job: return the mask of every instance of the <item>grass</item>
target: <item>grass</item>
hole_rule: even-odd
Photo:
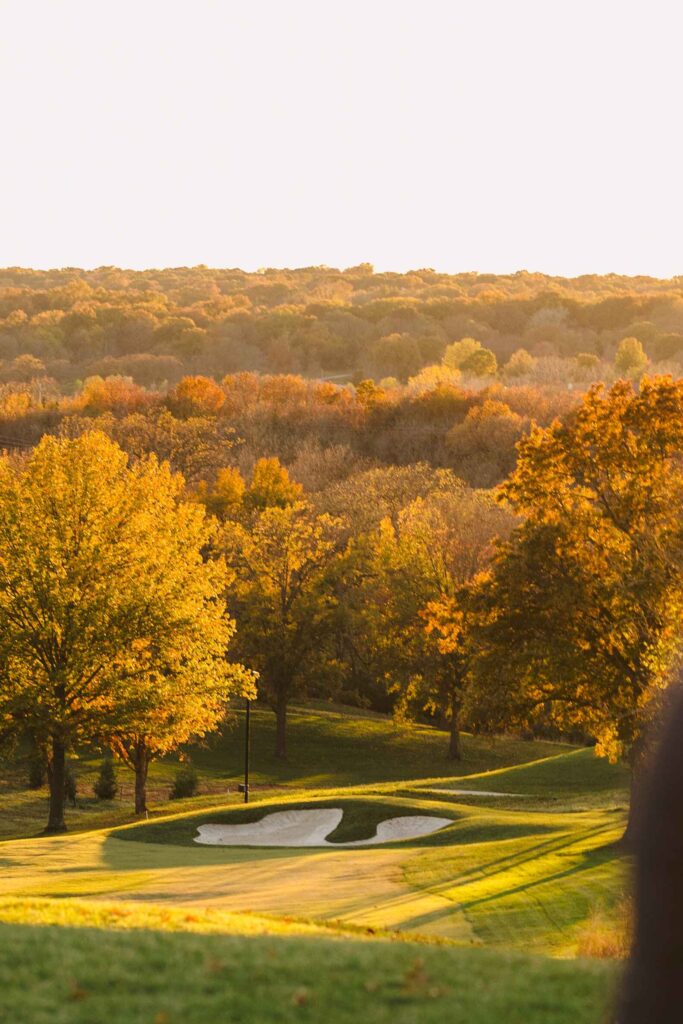
[[[198,826],[210,820],[212,824],[242,824],[258,821],[267,814],[282,809],[290,810],[339,807],[344,811],[342,821],[328,837],[330,842],[344,843],[369,838],[375,835],[378,824],[388,818],[414,814],[416,801],[387,799],[380,797],[357,798],[346,796],[342,790],[339,794],[316,799],[303,800],[292,798],[271,799],[237,807],[215,808],[207,815],[207,811],[187,813],[165,818],[157,822],[147,822],[115,830],[112,835],[125,841],[155,843],[170,843],[196,848],[195,838]],[[420,813],[437,817],[458,817],[457,811],[447,807],[445,813],[424,800],[420,806]],[[435,841],[436,836],[425,836],[419,842]]]
[[[104,807],[88,797],[69,816],[73,831],[63,836],[26,838],[43,824],[35,812],[36,798],[5,775],[0,800],[2,829],[17,838],[0,843],[3,890],[0,913],[0,1021],[148,1022],[329,1020],[335,1024],[360,1015],[364,1021],[465,1020],[470,1024],[490,1024],[497,1019],[542,1024],[600,1020],[615,972],[608,965],[575,960],[563,964],[546,956],[574,957],[581,950],[605,957],[623,952],[625,869],[613,846],[623,827],[627,790],[624,770],[596,758],[591,750],[505,738],[493,742],[465,736],[465,762],[455,765],[445,758],[445,734],[423,726],[397,728],[382,716],[309,706],[292,714],[292,757],[284,767],[271,758],[272,714],[256,711],[253,758],[258,786],[248,807],[234,789],[242,766],[239,727],[192,753],[202,776],[203,793],[189,801],[167,802],[174,762],[155,765],[152,790],[156,801],[149,822],[132,821],[127,797]],[[193,841],[199,824],[255,820],[278,808],[341,806],[345,816],[332,838],[341,842],[370,837],[384,818],[416,813],[451,818],[453,823],[433,836],[364,848],[291,849],[199,846]],[[82,757],[80,777],[97,774],[97,756]],[[477,789],[507,793],[503,798],[477,796]],[[48,951],[38,962],[37,946]]]
[[[273,796],[283,791],[332,787],[380,785],[445,776],[474,774],[549,756],[572,749],[559,743],[533,742],[512,737],[463,737],[464,760],[456,765],[447,758],[447,733],[433,727],[407,724],[396,725],[387,716],[326,706],[294,707],[289,714],[289,757],[285,763],[274,757],[275,733],[274,715],[270,710],[256,707],[252,712],[251,745],[251,782],[254,795]],[[168,801],[178,760],[174,756],[152,764],[150,772],[149,798],[150,816],[173,814],[190,808],[242,802],[237,790],[243,772],[244,716],[239,708],[222,731],[188,751],[200,774],[200,795],[190,800]],[[123,766],[117,766],[121,795],[114,801],[98,801],[91,792],[102,760],[100,753],[84,751],[73,765],[78,781],[77,808],[68,808],[67,821],[72,832],[109,827],[133,821],[133,774]],[[26,765],[3,765],[0,769],[0,840],[38,835],[47,820],[47,790],[34,791],[26,789]]]
[[[132,1024],[200,1024],[220,1020],[257,1024],[272,1022],[330,1021],[339,1024],[361,1020],[366,1024],[407,1024],[449,1021],[453,1024],[489,1024],[498,1019],[514,1024],[596,1024],[610,1000],[614,972],[603,963],[556,962],[516,955],[392,942],[278,936],[258,937],[182,934],[154,931],[122,932],[79,927],[0,925],[0,1021],[22,1020],[26,1024],[92,1024],[95,1020]]]

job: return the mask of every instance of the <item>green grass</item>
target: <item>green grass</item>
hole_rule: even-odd
[[[294,798],[262,801],[252,804],[226,808],[215,808],[210,811],[192,812],[113,830],[112,836],[126,841],[152,843],[169,843],[197,848],[195,841],[198,826],[210,822],[214,824],[242,824],[258,821],[267,814],[283,809],[290,810],[339,807],[343,810],[343,819],[328,838],[330,842],[344,843],[369,838],[375,835],[378,824],[388,818],[409,815],[415,813],[415,801],[393,800],[377,797],[355,798],[340,794],[320,799],[301,800]],[[457,811],[449,808],[445,810],[423,803],[419,813],[439,817],[458,817]],[[435,836],[426,836],[415,842],[428,843],[437,840]]]
[[[333,1024],[360,1017],[365,1021],[461,1020],[473,1024],[600,1021],[614,973],[610,966],[513,955],[512,951],[574,957],[594,919],[608,932],[623,913],[626,865],[613,846],[623,827],[628,782],[624,770],[596,758],[593,751],[560,744],[465,737],[465,761],[455,765],[445,757],[445,733],[422,726],[397,728],[382,716],[323,707],[296,708],[291,720],[291,756],[284,766],[272,758],[273,723],[270,711],[255,711],[253,761],[257,783],[247,807],[235,790],[241,768],[240,725],[192,753],[202,777],[203,793],[188,801],[168,803],[174,760],[153,767],[151,820],[132,821],[127,779],[122,800],[105,806],[86,796],[69,815],[70,834],[26,839],[42,827],[46,796],[20,789],[19,769],[3,777],[0,793],[0,829],[13,839],[0,843],[3,895],[0,904],[0,1021],[147,1022],[328,1020]],[[365,848],[292,849],[202,846],[194,842],[199,824],[252,821],[278,808],[341,806],[345,815],[331,839],[350,841],[371,837],[379,821],[406,813],[452,818],[452,824],[431,836]],[[99,761],[93,754],[78,762],[80,778],[94,778]],[[454,794],[448,788],[505,792],[504,798]],[[34,948],[48,951],[38,961]]]
[[[275,732],[274,715],[269,709],[257,708],[252,711],[251,748],[251,782],[254,796],[272,796],[282,790],[321,789],[325,787],[364,786],[474,774],[550,756],[573,749],[563,744],[525,741],[514,737],[463,737],[464,761],[455,764],[447,758],[447,733],[428,726],[405,724],[398,726],[387,716],[320,705],[292,708],[289,717],[289,756],[285,763],[274,757]],[[244,716],[239,708],[224,729],[188,751],[200,774],[200,795],[190,800],[168,801],[178,759],[171,756],[151,766],[149,784],[150,816],[171,814],[195,807],[242,802],[237,790],[243,772]],[[78,806],[67,810],[67,823],[72,832],[109,827],[133,821],[133,774],[123,766],[117,766],[122,798],[110,802],[97,800],[91,791],[101,763],[101,754],[85,751],[72,763],[78,780]],[[26,786],[26,765],[0,765],[0,840],[38,835],[47,820],[47,790],[29,791]]]
[[[204,1024],[220,1020],[250,1024],[327,1021],[333,1024],[362,1021],[366,1024],[438,1024],[489,1024],[500,1019],[507,1024],[593,1024],[601,1019],[609,1002],[615,974],[606,964],[552,961],[507,954],[404,943],[296,937],[251,937],[181,934],[153,931],[125,932],[75,927],[0,925],[0,1020],[36,1024],[119,1024]]]

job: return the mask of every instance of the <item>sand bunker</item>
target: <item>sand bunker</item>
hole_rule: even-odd
[[[268,814],[257,822],[229,825],[206,824],[198,827],[198,836],[193,838],[196,843],[207,845],[293,847],[323,846],[342,847],[352,847],[378,844],[419,837],[433,833],[452,823],[452,819],[429,816],[404,816],[388,819],[378,824],[375,835],[366,839],[340,843],[330,842],[326,838],[339,826],[344,812],[338,808],[321,808],[281,811]]]

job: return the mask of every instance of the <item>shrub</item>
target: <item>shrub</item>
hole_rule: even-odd
[[[42,788],[46,781],[46,766],[45,759],[40,753],[36,752],[30,759],[28,770],[28,789],[35,790]]]
[[[199,783],[199,776],[194,766],[188,762],[180,765],[176,772],[174,783],[169,798],[176,799],[195,796],[197,792]]]
[[[104,758],[100,767],[98,778],[93,787],[95,795],[101,800],[113,800],[116,796],[118,787],[114,763],[111,754],[107,753]]]
[[[77,778],[70,764],[67,764],[65,772],[65,796],[72,806],[76,807],[77,787]]]

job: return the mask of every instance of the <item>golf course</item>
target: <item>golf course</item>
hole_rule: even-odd
[[[597,757],[592,749],[551,742],[464,736],[462,762],[448,761],[446,733],[425,725],[396,725],[388,716],[330,705],[313,704],[291,708],[289,757],[284,764],[273,758],[274,716],[265,707],[251,710],[251,802],[238,791],[243,766],[244,716],[238,710],[231,725],[190,752],[201,781],[198,796],[170,802],[167,798],[177,761],[170,757],[151,766],[149,819],[135,820],[131,811],[132,774],[119,768],[119,795],[113,801],[99,801],[91,794],[101,755],[85,751],[74,763],[79,789],[65,835],[42,836],[47,791],[27,790],[11,772],[3,774],[0,923],[3,951],[0,983],[0,1020],[178,1024],[221,1019],[247,1022],[312,1020],[385,1022],[442,1021],[482,1024],[499,1018],[511,1024],[590,1024],[603,1020],[616,982],[628,864],[614,847],[624,828],[629,783],[625,769]],[[276,822],[324,821],[324,838],[309,845],[257,845],[258,830],[271,814]],[[381,842],[382,823],[404,819],[435,821],[424,834]],[[208,825],[229,838],[231,826],[251,827],[255,845],[196,842]]]

